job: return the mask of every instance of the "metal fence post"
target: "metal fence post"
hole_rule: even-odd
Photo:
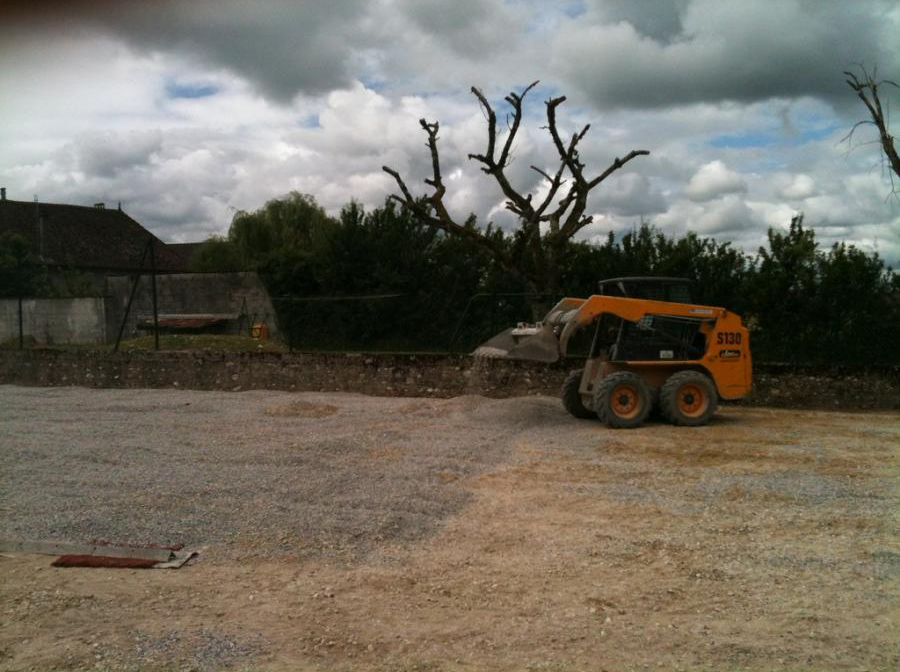
[[[490,307],[490,333],[493,335],[496,331],[496,311],[497,297],[496,293],[492,292],[490,298],[491,302]]]
[[[288,329],[289,339],[289,352],[293,352],[294,348],[295,311],[295,302],[293,299],[289,299],[288,316],[289,314],[289,325]]]
[[[119,347],[124,331],[125,327],[136,292],[143,268],[145,258],[148,250],[148,246],[144,246],[137,273],[134,277],[134,280],[122,320],[119,329],[115,345],[113,351],[118,352]]]
[[[157,296],[156,267],[155,242],[152,237],[149,242],[150,259],[151,267],[152,289],[153,314],[154,320],[154,344],[155,350],[159,351],[159,337],[158,314]]]
[[[24,343],[23,320],[23,299],[21,295],[18,298],[18,321],[19,343],[19,349],[24,349]]]

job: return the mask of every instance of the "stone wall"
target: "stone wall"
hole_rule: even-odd
[[[161,314],[247,314],[242,328],[248,331],[250,322],[264,322],[268,325],[270,336],[275,337],[277,330],[273,307],[266,290],[257,274],[253,272],[232,273],[202,273],[157,275],[157,310]],[[127,305],[133,282],[131,276],[114,276],[107,279],[107,329],[111,340],[115,340]],[[145,334],[137,328],[137,319],[152,316],[153,312],[151,277],[142,275],[125,327],[124,339]],[[232,330],[238,329],[236,324],[232,325]]]
[[[228,390],[271,389],[294,391],[347,391],[379,396],[428,396],[447,397],[470,393],[498,397],[538,394],[556,395],[568,370],[579,367],[577,362],[565,362],[553,365],[497,360],[477,361],[465,355],[394,355],[279,353],[166,352],[140,351],[122,352],[31,349],[0,351],[0,383],[37,386],[65,386]],[[753,394],[743,403],[772,406],[851,410],[900,410],[900,368],[885,367],[862,370],[760,365],[756,367]]]
[[[81,344],[98,345],[106,342],[106,324],[104,302],[103,298],[73,298],[61,299],[57,298],[23,299],[22,306],[23,335],[28,342],[44,345]],[[0,299],[0,342],[18,342],[19,334],[19,322],[18,299]]]

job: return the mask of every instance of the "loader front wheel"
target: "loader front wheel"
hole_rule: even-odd
[[[632,428],[640,426],[646,419],[651,409],[652,399],[649,388],[640,376],[631,372],[621,371],[609,375],[602,379],[597,387],[594,398],[594,404],[597,416],[611,428]]]
[[[561,399],[565,410],[575,417],[581,419],[587,419],[596,418],[596,415],[584,405],[580,389],[581,379],[583,374],[583,370],[577,370],[569,373],[564,381],[561,392]]]
[[[660,392],[660,407],[665,418],[673,424],[684,426],[699,426],[707,423],[715,412],[718,402],[718,396],[714,385],[709,377],[697,371],[681,371],[670,376],[663,385]]]

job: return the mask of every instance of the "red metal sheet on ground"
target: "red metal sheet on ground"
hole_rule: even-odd
[[[200,328],[213,325],[224,320],[222,318],[214,317],[216,318],[161,318],[157,321],[160,327],[177,328]]]
[[[55,567],[91,567],[114,568],[143,569],[152,569],[158,562],[157,560],[136,558],[127,558],[87,555],[66,555],[60,557],[51,564]]]

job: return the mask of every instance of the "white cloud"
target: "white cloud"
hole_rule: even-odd
[[[313,194],[332,213],[353,197],[374,208],[395,188],[381,165],[399,169],[415,193],[425,193],[431,164],[418,119],[439,120],[442,161],[450,210],[461,219],[471,212],[509,228],[515,225],[498,187],[467,155],[485,150],[486,122],[468,87],[481,86],[497,109],[501,130],[506,128],[505,94],[541,77],[541,86],[531,93],[508,175],[517,188],[539,199],[547,187],[530,165],[554,170],[558,158],[547,134],[544,101],[563,92],[571,97],[559,110],[559,128],[565,136],[591,123],[579,153],[591,177],[634,148],[651,150],[597,187],[588,204],[596,219],[583,236],[625,231],[644,219],[675,235],[693,230],[755,250],[769,226],[784,226],[799,209],[825,242],[855,241],[900,262],[900,205],[886,198],[891,188],[873,145],[850,150],[838,141],[866,111],[844,84],[841,72],[855,61],[877,62],[881,73],[896,79],[900,60],[894,45],[900,14],[893,3],[875,1],[823,5],[806,0],[760,3],[689,0],[644,3],[631,0],[591,0],[556,6],[534,0],[449,3],[385,0],[308,3],[262,0],[250,7],[238,1],[177,3],[166,0],[165,12],[138,3],[58,3],[56,19],[28,8],[0,23],[0,179],[10,198],[83,203],[123,201],[124,209],[167,240],[196,240],[227,229],[234,209],[252,209],[293,189]]]
[[[898,28],[890,2],[848,3],[823,3],[812,0],[786,0],[763,3],[738,0],[693,0],[689,2],[638,3],[622,12],[623,3],[597,2],[593,12],[571,19],[565,29],[557,31],[551,51],[555,68],[590,101],[602,107],[663,107],[701,101],[749,101],[809,95],[842,100],[846,91],[840,72],[856,62],[880,63],[884,69],[900,68],[900,56],[894,47]],[[660,17],[662,25],[652,25]]]
[[[794,201],[801,200],[811,197],[816,193],[815,182],[808,174],[800,174],[789,176],[785,185],[778,190],[777,194],[786,199]]]
[[[686,195],[693,201],[708,201],[724,195],[738,193],[747,191],[747,185],[743,178],[737,173],[729,168],[720,160],[714,160],[700,167],[698,171],[691,177],[685,190]]]

